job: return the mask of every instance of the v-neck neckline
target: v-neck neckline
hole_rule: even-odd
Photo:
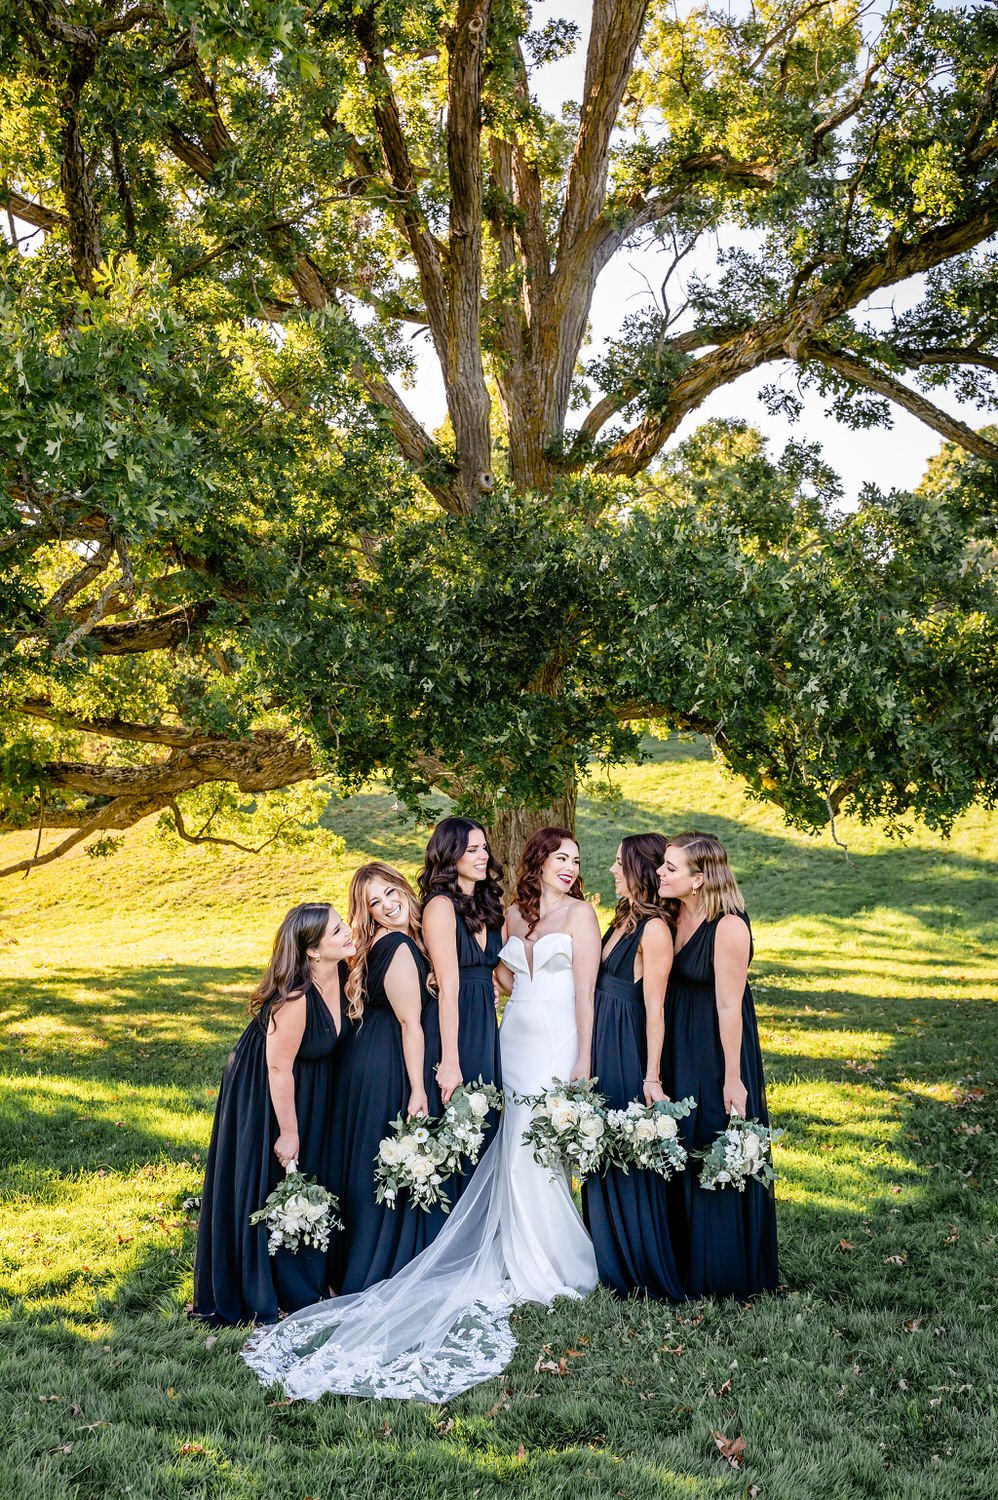
[[[686,948],[699,931],[700,931],[709,920],[704,916],[682,944],[674,948],[674,956],[678,957]]]
[[[338,981],[339,996],[338,1001],[338,1015],[334,1015],[317,983],[313,979],[312,987],[318,997],[319,1001],[330,1020],[338,1037],[341,1035],[342,1027],[343,1003],[343,985]]]

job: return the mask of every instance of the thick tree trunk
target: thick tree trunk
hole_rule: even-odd
[[[504,868],[504,886],[507,898],[511,900],[521,853],[529,836],[542,827],[557,826],[574,831],[577,799],[577,789],[574,781],[566,789],[564,794],[546,806],[538,808],[528,808],[504,804],[496,808],[488,820],[488,831],[493,852]]]

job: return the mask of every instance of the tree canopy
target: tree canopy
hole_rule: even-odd
[[[910,814],[943,826],[974,798],[996,799],[995,428],[971,429],[940,405],[946,391],[986,408],[998,373],[997,17],[991,7],[786,0],[724,9],[594,0],[586,28],[506,0],[371,4],[280,0],[13,0],[0,17],[0,194],[9,229],[0,257],[0,435],[3,697],[2,826],[64,830],[36,857],[50,860],[82,840],[101,851],[119,830],[158,810],[183,838],[232,837],[247,806],[267,837],[292,835],[315,814],[317,776],[348,789],[379,772],[411,806],[435,786],[491,820],[571,814],[576,780],[633,753],[648,721],[699,731],[798,826],[817,828],[844,807],[899,827]],[[667,443],[712,393],[749,372],[790,359],[847,428],[887,424],[898,405],[945,439],[943,454],[916,495],[865,490],[853,512],[818,450],[800,441],[774,456],[746,423],[711,423],[675,450]],[[661,248],[662,294],[595,357],[585,341],[599,275],[638,242]],[[409,408],[414,336],[431,345],[446,394],[447,422],[429,433]],[[556,114],[538,100],[544,65],[576,47],[586,52],[582,99]],[[919,276],[920,298],[908,311],[872,313],[869,300]],[[683,258],[719,234],[729,247],[677,292]]]

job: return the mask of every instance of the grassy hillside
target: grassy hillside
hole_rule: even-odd
[[[786,1131],[779,1153],[782,1254],[787,1293],[751,1308],[618,1303],[606,1296],[517,1315],[520,1349],[510,1372],[445,1408],[324,1399],[317,1407],[273,1403],[234,1356],[242,1335],[209,1336],[186,1321],[193,1228],[182,1201],[197,1190],[217,1080],[278,921],[292,902],[314,895],[343,904],[351,870],[363,857],[386,857],[413,873],[426,836],[400,822],[387,796],[370,793],[331,811],[347,850],[335,859],[165,848],[149,828],[135,831],[118,858],[94,863],[82,855],[0,885],[0,1161],[1,1495],[30,1497],[328,1497],[603,1496],[924,1497],[998,1495],[995,1412],[998,1309],[995,1112],[998,923],[993,904],[998,819],[977,813],[963,819],[950,843],[920,831],[902,849],[874,831],[844,826],[851,856],[789,832],[774,811],[748,802],[696,745],[671,744],[620,776],[622,802],[582,806],[579,827],[587,890],[613,892],[607,869],[621,832],[706,826],[727,843],[751,908],[758,955],[753,974],[776,1118]],[[543,1345],[581,1350],[564,1378],[533,1370]],[[723,1459],[712,1433],[745,1437],[745,1467],[738,1473]],[[33,847],[28,835],[0,839],[3,862]]]

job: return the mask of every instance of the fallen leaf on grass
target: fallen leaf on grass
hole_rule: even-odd
[[[661,1345],[661,1352],[678,1357],[682,1355],[684,1351],[684,1345],[680,1343],[675,1346],[669,1346],[666,1344]]]
[[[78,1404],[74,1403],[69,1407],[70,1415],[75,1418],[82,1415],[82,1408]]]
[[[723,1458],[737,1470],[744,1464],[744,1457],[745,1445],[744,1438],[740,1435],[730,1440],[722,1432],[714,1431],[712,1435],[719,1451]]]
[[[568,1373],[568,1367],[567,1360],[563,1357],[556,1361],[552,1358],[545,1359],[545,1355],[551,1356],[552,1351],[549,1345],[544,1345],[534,1367],[534,1373],[540,1373],[545,1372],[563,1376]]]
[[[841,1251],[852,1251],[856,1246],[852,1243],[845,1239],[840,1239],[837,1248]]]
[[[722,1396],[731,1391],[733,1382],[731,1378],[729,1378],[720,1386],[716,1393],[717,1396]]]
[[[435,1424],[435,1429],[438,1435],[442,1437],[450,1433],[454,1428],[456,1424],[453,1418],[449,1417],[440,1421]]]
[[[921,1316],[907,1320],[903,1324],[903,1328],[905,1332],[914,1333],[920,1330],[923,1320]]]
[[[579,1350],[572,1348],[566,1350],[565,1358],[583,1358],[587,1356],[584,1351]]]
[[[517,1449],[516,1457],[519,1459],[525,1459],[526,1455],[526,1450],[524,1444],[520,1442]]]
[[[486,1414],[486,1420],[493,1417],[508,1404],[512,1391],[508,1388],[503,1391],[501,1396],[489,1410]]]
[[[53,1447],[48,1450],[49,1454],[53,1456],[60,1454],[70,1455],[73,1451],[73,1443],[67,1443],[65,1444]]]
[[[185,1454],[200,1455],[205,1453],[205,1447],[198,1443],[191,1442],[182,1444],[179,1450],[180,1454]]]
[[[267,1406],[272,1407],[285,1407],[293,1404],[293,1398],[285,1398],[272,1401],[266,1403]]]
[[[204,1342],[204,1346],[206,1350],[210,1350],[217,1341],[217,1335],[209,1335]]]
[[[65,1400],[64,1396],[60,1394],[54,1394],[50,1395],[39,1395],[37,1399],[40,1402],[55,1402]]]
[[[884,1257],[884,1262],[887,1263],[901,1266],[907,1264],[907,1255],[902,1253],[891,1255]]]

